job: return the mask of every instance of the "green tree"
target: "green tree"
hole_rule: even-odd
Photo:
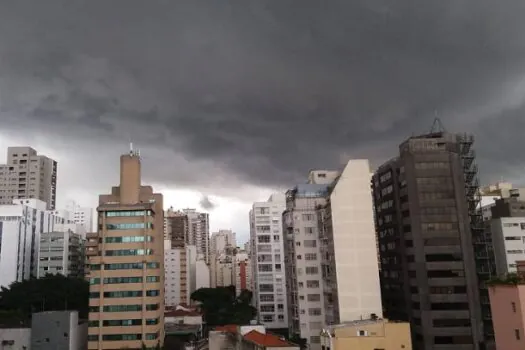
[[[57,275],[47,275],[42,278],[25,280],[21,282],[14,282],[7,288],[2,288],[0,292],[0,310],[5,311],[16,311],[23,318],[30,319],[32,312],[48,311],[75,310],[79,312],[79,317],[86,318],[88,314],[89,296],[89,286],[88,282],[82,279]]]
[[[237,325],[248,324],[256,315],[256,309],[250,305],[252,298],[252,293],[247,290],[243,290],[237,298],[234,285],[229,287],[205,288],[199,289],[192,293],[191,298],[192,300],[200,302],[200,306],[203,311],[205,320],[208,326],[212,326],[230,324],[239,324]]]

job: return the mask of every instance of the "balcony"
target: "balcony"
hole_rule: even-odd
[[[86,233],[86,238],[88,239],[93,238],[97,238],[99,237],[98,232],[89,232],[91,233]]]

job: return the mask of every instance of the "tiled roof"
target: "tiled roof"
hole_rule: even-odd
[[[256,344],[260,346],[269,347],[297,347],[297,345],[284,340],[279,337],[279,336],[271,334],[263,334],[255,330],[250,331],[252,332],[247,333],[243,338],[248,341]]]
[[[222,326],[218,326],[213,330],[217,331],[222,332],[236,333],[237,331],[237,325],[226,325]]]

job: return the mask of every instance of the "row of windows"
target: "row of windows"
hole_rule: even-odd
[[[116,298],[137,297],[142,297],[143,295],[143,291],[115,291],[113,292],[104,292],[103,294],[104,298]],[[159,290],[147,290],[146,292],[146,296],[149,297],[153,297],[161,295]],[[91,292],[89,296],[91,297],[89,298],[100,298],[100,292]]]
[[[144,268],[144,263],[116,263],[112,264],[104,264],[104,270],[123,270],[140,269],[140,270]],[[150,262],[146,263],[146,268],[151,269],[156,269],[160,268],[160,263],[154,262]],[[101,264],[91,264],[89,268],[93,271],[96,271],[101,270]]]
[[[153,255],[153,250],[151,249],[124,249],[122,250],[105,250],[104,253],[105,256],[134,256],[149,255]]]
[[[102,340],[107,341],[115,341],[138,340],[142,340],[142,334],[110,334],[108,335],[104,335],[102,336]],[[158,339],[159,335],[158,333],[149,333],[145,335],[145,340],[154,340]],[[100,336],[96,335],[88,335],[88,341],[98,341]]]
[[[104,278],[103,281],[104,284],[113,284],[134,283],[142,283],[144,278],[140,277],[110,277],[108,278]],[[158,276],[147,276],[146,278],[146,282],[160,282],[160,277]],[[93,285],[100,284],[100,278],[91,278],[89,283]]]
[[[105,239],[105,243],[126,243],[145,242],[152,242],[154,237],[150,236],[124,236],[122,237],[106,237]]]
[[[141,304],[134,304],[130,305],[111,305],[103,306],[102,308],[103,312],[133,312],[142,311],[142,308],[143,309]],[[159,309],[160,304],[156,303],[158,304],[146,304],[146,311],[154,311]],[[89,312],[100,312],[100,307],[98,306],[90,306],[89,308]]]
[[[103,320],[102,322],[102,326],[105,327],[132,326],[138,326],[142,325],[142,319],[129,319],[127,320]],[[157,318],[155,319],[145,319],[144,322],[145,325],[155,325],[159,323],[159,319]],[[96,320],[92,321],[89,321],[88,324],[89,327],[99,327],[100,325],[100,321]]]
[[[108,211],[105,213],[107,218],[108,217],[127,217],[146,216],[152,216],[152,211],[150,210],[135,210],[133,211]]]
[[[140,223],[128,223],[110,224],[106,224],[106,229],[109,230],[122,230],[139,229],[152,228],[153,224],[149,222],[145,223],[144,222]]]

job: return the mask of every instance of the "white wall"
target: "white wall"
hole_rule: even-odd
[[[181,248],[171,248],[171,241],[165,239],[164,248],[164,261],[165,277],[164,281],[165,299],[165,306],[175,306],[181,303],[181,288],[180,284],[181,280],[181,266],[180,262],[181,256]]]
[[[196,261],[196,270],[195,268],[196,274],[196,287],[195,285],[196,290],[200,289],[201,288],[209,288],[210,286],[210,271],[209,267],[204,259],[200,259]]]
[[[491,223],[491,228],[496,266],[496,274],[501,275],[508,273],[517,272],[516,261],[525,260],[525,218],[521,217],[505,217],[507,218],[493,219]]]
[[[370,172],[368,160],[351,160],[344,169],[330,197],[331,202],[334,246],[339,304],[340,321],[344,322],[365,318],[369,318],[371,313],[375,313],[378,317],[382,317],[382,307],[378,267],[375,229],[372,196],[370,188]]]
[[[4,342],[13,342],[13,345],[3,345],[1,349],[14,349],[19,350],[25,349],[29,350],[31,342],[31,328],[7,328],[5,329],[0,329],[0,345]]]
[[[284,193],[275,193],[265,202],[254,202],[250,214],[250,239],[252,242],[251,250],[253,287],[255,306],[258,310],[259,321],[268,328],[288,328],[288,310],[286,294],[286,283],[284,259],[284,240],[282,220],[282,214],[286,205]],[[274,302],[261,301],[261,293],[258,288],[261,283],[274,285],[274,291],[270,293],[267,292],[262,294],[270,294],[274,295]],[[271,313],[267,312],[261,314],[261,305],[274,305],[275,312]],[[262,264],[272,264],[272,271],[259,271]],[[270,242],[266,243],[260,243],[261,236],[267,236],[270,235]],[[271,256],[271,260],[265,261],[260,261],[263,255],[267,256]],[[270,227],[269,232],[262,232],[261,227]],[[284,310],[278,312],[278,304],[284,305]],[[272,317],[274,321],[269,321],[264,317]],[[269,251],[262,251],[267,248]],[[280,269],[276,268],[280,265]]]

